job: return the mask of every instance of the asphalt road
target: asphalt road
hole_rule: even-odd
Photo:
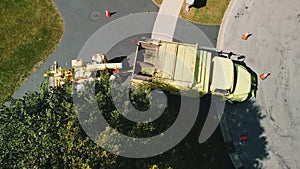
[[[80,0],[66,0],[62,1],[58,0],[53,0],[64,19],[65,29],[64,34],[58,47],[46,61],[13,96],[16,98],[22,97],[27,92],[38,90],[40,84],[44,79],[43,74],[56,60],[63,67],[70,67],[71,60],[80,57],[89,57],[87,56],[80,56],[80,52],[82,48],[88,40],[98,30],[110,24],[124,16],[133,15],[137,13],[149,13],[151,19],[154,21],[156,14],[152,14],[150,13],[159,10],[150,0],[136,1],[138,0],[127,0],[125,4],[123,0],[92,0],[88,1]],[[192,43],[198,43],[204,46],[214,47],[216,44],[219,27],[217,26],[195,25],[179,19],[178,26],[175,30],[175,39],[185,42]],[[144,33],[136,35],[124,37],[124,39],[120,39],[118,43],[113,43],[114,46],[109,46],[109,43],[115,33],[119,33],[127,29],[132,29],[136,23],[132,23],[132,25],[125,27],[114,27],[110,30],[111,32],[102,36],[101,43],[105,44],[109,47],[102,50],[99,48],[94,50],[97,52],[106,52],[111,58],[129,54],[134,52],[135,48],[134,43],[143,36],[150,36],[150,34]],[[226,147],[222,142],[220,129],[217,129],[213,137],[216,138],[212,143],[218,148],[220,148],[220,153],[216,154],[216,163],[227,168],[232,168],[232,165],[227,155],[225,148]],[[151,32],[154,22],[148,22],[144,22],[143,26],[147,27]],[[105,8],[108,8],[114,14],[109,18],[105,17]],[[95,43],[96,46],[101,44]],[[194,35],[193,32],[197,32]]]
[[[289,168],[296,169],[300,168],[300,163],[298,159],[300,155],[300,116],[299,112],[300,108],[299,92],[300,82],[300,71],[299,67],[300,61],[299,55],[300,51],[300,0],[294,0],[285,1],[275,0],[248,0],[244,1],[232,0],[233,5],[224,21],[225,25],[222,29],[218,44],[220,48],[225,49],[246,55],[246,63],[250,67],[259,75],[262,73],[271,72],[271,75],[265,80],[259,80],[258,85],[257,98],[254,102],[250,101],[235,107],[229,106],[227,111],[229,122],[234,140],[241,158],[245,164],[247,168],[265,168],[276,169]],[[239,144],[239,138],[242,133],[246,133],[250,140],[245,144]],[[252,33],[248,40],[242,40],[242,34],[248,32]]]
[[[59,64],[63,67],[70,66],[71,60],[77,58],[81,49],[85,43],[90,37],[93,33],[104,25],[120,17],[133,13],[137,13],[147,11],[156,11],[159,9],[150,1],[139,1],[129,0],[125,3],[121,0],[108,1],[110,0],[92,0],[88,1],[80,0],[54,0],[55,4],[59,10],[64,20],[65,31],[61,41],[59,45],[49,58],[45,62],[24,84],[13,96],[17,98],[23,96],[25,92],[30,91],[35,91],[39,89],[40,84],[44,79],[43,75],[45,71],[49,69],[50,65],[52,65],[54,61],[58,61]],[[117,12],[110,18],[105,17],[105,9],[108,8],[112,12]],[[91,17],[92,13],[94,13],[97,12],[101,15],[94,21]]]
[[[49,58],[41,66],[24,84],[12,97],[17,98],[22,97],[27,91],[37,91],[41,83],[44,79],[43,75],[45,71],[49,69],[50,65],[52,65],[54,61],[58,61],[61,66],[65,67],[69,67],[72,59],[78,58],[80,51],[88,39],[99,29],[105,25],[121,17],[137,13],[155,12],[159,9],[149,0],[138,1],[134,0],[127,0],[125,4],[124,1],[120,0],[108,1],[110,0],[92,0],[88,1],[80,0],[63,0],[65,1],[53,0],[59,10],[64,20],[65,31],[63,36],[59,45]],[[213,45],[216,45],[217,38],[219,27],[215,26],[210,27],[205,25],[195,25],[200,28],[211,41]],[[108,8],[113,15],[109,19],[105,15],[105,9]],[[154,23],[146,23],[150,25]]]

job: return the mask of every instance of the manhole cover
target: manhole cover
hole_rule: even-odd
[[[100,15],[100,13],[96,11],[92,12],[90,15],[90,19],[94,21],[99,19]]]

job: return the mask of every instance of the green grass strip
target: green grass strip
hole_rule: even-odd
[[[1,0],[0,3],[0,60],[1,58],[0,65],[0,104],[3,104],[22,84],[43,62],[54,50],[59,42],[64,30],[63,21],[55,6],[51,0],[46,0],[42,1],[36,0]]]

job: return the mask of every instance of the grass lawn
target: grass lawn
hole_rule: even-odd
[[[36,0],[1,0],[0,3],[0,78],[0,104],[3,104],[22,84],[26,78],[30,76],[53,51],[59,42],[64,30],[63,21],[55,6],[51,0],[42,0],[44,1]]]
[[[193,22],[209,25],[220,25],[224,14],[230,1],[231,0],[195,0],[195,6],[197,7],[192,7],[190,11],[188,12],[185,11],[185,2],[181,10],[180,16],[183,18]],[[157,5],[161,4],[163,0],[153,0]]]

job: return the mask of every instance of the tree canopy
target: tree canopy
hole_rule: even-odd
[[[180,168],[188,168],[190,162],[193,161],[195,166],[205,168],[211,166],[215,160],[210,156],[199,151],[199,146],[196,139],[192,136],[188,136],[185,140],[174,148],[160,155],[148,158],[134,159],[122,157],[112,154],[98,146],[85,132],[79,123],[73,103],[72,96],[72,84],[67,84],[63,89],[59,88],[53,88],[49,90],[47,82],[44,82],[41,86],[39,92],[26,93],[24,97],[20,99],[13,99],[10,106],[2,106],[0,110],[0,152],[1,167],[6,168],[43,168],[47,167],[60,168],[105,168],[109,169],[126,168],[159,168],[163,169]],[[109,124],[124,134],[134,137],[146,137],[158,134],[166,130],[174,121],[177,115],[176,106],[167,107],[164,113],[159,119],[149,123],[134,123],[122,117],[115,107],[111,95],[111,83],[104,74],[101,79],[96,81],[95,90],[97,103],[101,108],[101,112]],[[151,106],[151,101],[150,90],[137,87],[136,91],[130,92],[131,103],[138,109],[145,110]],[[205,146],[211,146],[209,151],[216,151],[208,142]],[[124,110],[128,109],[124,104]],[[117,96],[122,98],[123,96]]]

